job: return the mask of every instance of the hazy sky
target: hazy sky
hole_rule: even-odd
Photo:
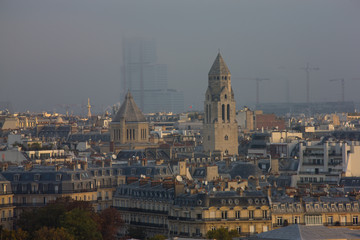
[[[306,99],[305,88],[305,71],[300,69],[308,62],[321,70],[311,73],[311,101],[339,101],[341,97],[340,82],[328,82],[333,78],[346,78],[346,100],[360,101],[360,80],[352,80],[360,77],[360,0],[352,0],[187,0],[176,1],[164,0],[0,0],[0,101],[10,101],[16,111],[62,110],[58,104],[84,104],[89,96],[96,112],[110,105],[119,102],[122,55],[121,42],[124,37],[141,37],[155,39],[157,43],[158,63],[168,63],[169,87],[184,91],[186,106],[193,105],[195,109],[202,109],[207,83],[207,74],[217,54],[219,48],[232,74],[232,83],[236,98],[238,109],[245,105],[252,105],[255,101],[255,81],[242,80],[242,78],[271,78],[260,86],[260,102],[286,102],[286,81],[290,86],[290,101],[303,103]]]

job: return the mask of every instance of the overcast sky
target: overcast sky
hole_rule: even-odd
[[[96,112],[120,101],[122,52],[122,38],[140,37],[156,39],[159,63],[168,63],[168,75],[169,87],[184,91],[186,106],[193,105],[195,109],[202,109],[207,83],[207,75],[219,48],[232,74],[232,82],[238,109],[245,105],[252,105],[255,101],[255,82],[242,78],[271,78],[260,85],[260,102],[286,102],[286,84],[289,80],[290,100],[294,102],[306,102],[306,78],[305,71],[300,69],[308,62],[321,70],[311,72],[311,101],[339,101],[341,97],[340,82],[328,82],[334,78],[346,78],[346,100],[360,101],[360,0],[352,0],[186,0],[177,1],[161,0],[15,0],[0,0],[0,101],[10,101],[16,111],[44,111],[61,110],[59,104],[85,104],[89,96]]]

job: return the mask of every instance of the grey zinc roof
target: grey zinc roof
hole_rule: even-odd
[[[208,75],[230,75],[230,72],[224,60],[219,52],[210,70]]]
[[[146,120],[143,114],[136,104],[130,92],[130,90],[126,95],[124,103],[122,104],[115,117],[112,122],[120,122],[121,119],[124,118],[126,122],[146,122]]]
[[[338,228],[334,229],[323,226],[307,226],[294,224],[289,226],[277,229],[271,231],[258,234],[252,239],[289,239],[293,240],[297,239],[301,240],[332,239],[360,239],[360,230],[352,230],[345,228]]]

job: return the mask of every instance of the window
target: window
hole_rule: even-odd
[[[328,216],[327,221],[328,224],[331,225],[333,224],[333,216]]]
[[[358,225],[358,216],[353,216],[353,225]]]
[[[340,219],[341,225],[346,225],[347,220],[346,216],[340,216]]]
[[[56,181],[60,181],[61,179],[61,174],[57,174],[56,177]]]
[[[241,226],[238,226],[236,229],[239,234],[241,234]]]
[[[251,233],[255,233],[255,226],[254,225],[250,225],[249,228],[249,232]]]
[[[263,210],[262,212],[263,214],[263,218],[266,219],[267,217],[267,210]]]
[[[236,219],[240,219],[240,211],[235,211],[235,217]]]
[[[264,225],[266,226],[263,226],[263,232],[267,232],[268,230],[268,226]]]
[[[253,210],[249,210],[249,219],[253,219],[254,217],[254,211]]]
[[[300,224],[300,216],[294,216],[294,220],[293,223],[296,224]]]
[[[322,216],[320,215],[308,215],[310,216],[305,216],[305,225],[323,225],[322,222]]]
[[[283,218],[281,217],[277,217],[277,225],[281,225],[279,226],[283,225]]]
[[[228,136],[227,135],[223,138],[227,141],[228,140]]]
[[[225,121],[225,106],[226,105],[222,104],[222,121]]]
[[[222,211],[222,219],[227,219],[227,211]]]
[[[230,106],[231,105],[227,104],[227,121],[230,121]]]

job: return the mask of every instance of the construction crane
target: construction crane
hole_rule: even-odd
[[[342,95],[342,102],[346,101],[345,100],[345,79],[343,78],[339,78],[337,79],[333,79],[329,80],[330,82],[341,81]]]
[[[306,78],[307,82],[306,85],[307,99],[306,99],[308,104],[310,101],[310,72],[312,71],[316,71],[320,69],[316,67],[310,67],[310,64],[308,63],[307,62],[306,67],[300,69],[307,71],[306,72]]]
[[[256,82],[256,105],[259,105],[259,94],[260,82],[270,80],[269,78],[240,78],[240,80],[255,80]]]

